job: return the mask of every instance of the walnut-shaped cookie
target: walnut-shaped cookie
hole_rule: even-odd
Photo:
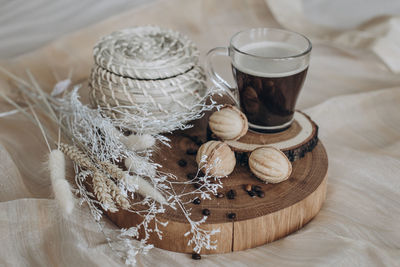
[[[237,140],[246,134],[248,129],[248,121],[246,117],[240,110],[235,107],[231,105],[226,105],[219,110],[215,112],[210,116],[209,121],[209,127],[212,132],[217,136],[223,140]]]
[[[261,180],[268,183],[279,183],[289,178],[292,171],[292,167],[291,163],[283,152],[273,147],[263,147],[256,149],[250,154],[249,161],[248,160],[250,169],[255,176]]]
[[[231,174],[236,164],[236,159],[234,153],[227,144],[219,141],[210,141],[201,145],[197,153],[196,160],[200,169],[214,176],[219,176],[217,177],[226,176]],[[206,156],[204,161],[201,160]]]

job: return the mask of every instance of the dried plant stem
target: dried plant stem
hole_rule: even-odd
[[[113,212],[117,210],[110,194],[111,190],[107,182],[109,179],[105,174],[96,167],[88,157],[77,148],[68,144],[60,143],[59,150],[66,154],[66,155],[80,167],[87,170],[91,171],[93,176],[92,180],[93,184],[93,189],[96,196],[100,202],[106,206],[105,208]],[[116,193],[114,189],[114,198],[116,198]]]
[[[184,235],[191,235],[190,244],[195,245],[195,250],[199,252],[202,248],[209,249],[215,249],[216,243],[210,239],[217,232],[201,229],[200,225],[205,222],[206,216],[195,222],[191,217],[191,210],[185,205],[189,203],[188,198],[195,195],[204,199],[210,199],[222,185],[218,179],[209,175],[207,171],[202,175],[197,174],[194,180],[198,181],[202,184],[200,188],[189,192],[185,190],[186,186],[195,182],[191,181],[179,182],[173,174],[158,171],[159,165],[151,161],[148,152],[134,153],[152,146],[155,140],[169,147],[169,140],[159,133],[192,127],[187,122],[202,117],[204,112],[219,105],[210,98],[211,104],[204,104],[209,92],[190,110],[180,113],[173,113],[169,116],[157,119],[157,113],[152,112],[145,106],[129,106],[105,107],[101,109],[91,109],[80,101],[78,91],[80,86],[75,86],[70,93],[49,95],[41,87],[28,70],[29,83],[24,81],[0,67],[0,72],[4,73],[16,81],[18,85],[16,90],[24,96],[30,106],[38,109],[60,128],[58,139],[65,139],[70,145],[55,142],[50,136],[46,128],[40,130],[49,138],[49,145],[59,143],[59,152],[73,161],[76,174],[75,178],[81,202],[87,202],[94,217],[99,221],[102,215],[99,203],[103,210],[114,212],[121,208],[143,217],[143,221],[128,229],[122,229],[122,239],[130,260],[139,252],[147,251],[152,246],[147,244],[151,232],[157,233],[161,239],[162,232],[158,229],[158,225],[166,226],[158,220],[155,215],[165,213],[164,205],[174,209],[180,208],[192,228]],[[38,126],[36,115],[27,113],[28,109],[21,106],[0,92],[0,96],[16,108]],[[114,130],[121,127],[129,129],[139,135],[127,138]],[[132,237],[139,238],[139,229],[145,233],[138,246],[133,246],[130,242]],[[114,163],[122,157],[128,171],[123,171]],[[145,196],[144,200],[139,198],[132,201],[128,198],[132,193]],[[91,176],[93,187],[92,191],[86,185]],[[63,177],[60,168],[52,168],[58,171],[57,177]],[[110,112],[119,116],[106,117]],[[55,166],[61,166],[58,160]],[[59,193],[54,195],[64,196]]]
[[[27,73],[33,85],[33,87],[39,94],[42,98],[42,100],[47,107],[49,112],[50,112],[53,119],[57,121],[57,117],[54,111],[54,110],[50,104],[47,99],[47,95],[43,92],[43,90],[39,85],[36,80],[33,76],[30,70],[26,70]]]
[[[126,175],[126,173],[117,166],[109,162],[98,161],[98,163],[109,175],[115,179],[120,180],[124,179],[124,178]]]
[[[118,205],[124,209],[128,210],[131,206],[128,200],[125,196],[123,196],[121,191],[119,187],[110,179],[106,179],[106,183],[110,190],[110,193],[113,198]]]
[[[85,169],[90,170],[94,172],[98,170],[98,169],[94,164],[84,153],[80,151],[77,147],[62,143],[60,145],[60,150],[64,152],[70,159],[79,164],[79,166]],[[107,162],[97,161],[97,162],[104,170],[108,174],[115,179],[119,180],[124,179],[126,173],[117,166],[109,162]]]
[[[17,82],[29,88],[31,87],[29,83],[10,72],[6,69],[4,67],[0,66],[0,72],[2,72]]]
[[[25,108],[23,108],[18,104],[3,93],[0,90],[0,96],[10,104],[13,106],[34,124],[39,127],[43,127],[44,126],[40,126],[40,124],[37,119],[27,112]],[[52,140],[51,138],[46,131],[44,133],[42,132],[43,133],[45,138],[47,138],[47,140]],[[51,151],[50,147],[49,150]],[[1,71],[1,67],[0,69]]]
[[[137,192],[144,196],[148,196],[160,203],[165,203],[166,201],[160,192],[153,186],[146,181],[142,177],[136,176],[133,180],[129,178],[130,183],[134,182],[138,187]],[[117,166],[109,162],[98,161],[97,163],[101,166],[103,170],[113,178],[119,180],[127,181],[127,178],[130,177],[127,172],[122,170]],[[63,150],[65,146],[67,153],[71,154],[69,155],[67,154],[71,159],[75,161],[72,157],[76,158],[78,163],[86,158],[87,159],[85,155],[76,148],[63,144]],[[119,193],[118,199],[114,198],[120,206],[127,209],[130,202],[126,203],[127,199]],[[89,167],[84,167],[93,171],[94,170],[90,168],[96,168],[89,160]],[[118,187],[116,187],[114,183],[112,183],[118,190],[118,192],[121,192]]]
[[[99,201],[103,204],[105,209],[107,209],[113,212],[115,212],[119,210],[116,208],[111,196],[110,191],[111,191],[108,185],[107,184],[107,180],[109,180],[102,172],[98,171],[97,171],[93,173],[92,183],[93,181],[93,189],[95,194]]]
[[[59,150],[63,152],[66,155],[73,161],[77,163],[80,167],[95,172],[97,169],[93,164],[89,158],[77,148],[75,146],[67,145],[69,144],[60,143]]]
[[[46,137],[46,132],[36,113],[33,108],[31,103],[29,102],[25,96],[24,97],[24,98],[29,107],[29,108],[38,124],[39,129],[40,129],[46,143],[50,152],[50,154],[52,150],[49,143],[47,138]]]
[[[112,201],[113,198],[118,205],[124,209],[130,209],[130,204],[127,198],[123,195],[121,191],[112,180],[105,176],[106,173],[116,180],[122,180],[126,181],[126,177],[130,177],[127,173],[112,163],[99,161],[97,163],[103,168],[100,171],[87,156],[74,146],[61,143],[59,149],[82,168],[89,170],[94,173],[93,181],[95,193],[101,203],[109,205]],[[144,196],[148,196],[161,203],[165,203],[165,198],[151,185],[140,177],[136,177],[135,182],[139,187],[138,192]]]

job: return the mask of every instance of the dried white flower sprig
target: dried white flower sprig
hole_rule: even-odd
[[[153,120],[152,114],[146,114],[144,106],[140,117],[128,113],[126,107],[113,108],[113,112],[121,112],[117,119],[108,118],[106,109],[92,109],[81,103],[78,96],[79,85],[70,89],[70,80],[64,80],[56,85],[52,94],[46,94],[39,86],[31,74],[27,71],[30,82],[23,80],[1,68],[0,70],[17,82],[16,88],[24,97],[33,114],[30,114],[25,107],[18,104],[0,92],[1,96],[40,128],[51,152],[56,143],[54,155],[50,169],[65,168],[60,159],[55,160],[62,152],[74,162],[76,188],[71,189],[79,196],[79,204],[87,203],[94,218],[99,222],[103,213],[99,206],[111,212],[123,209],[140,215],[144,219],[129,229],[122,229],[119,235],[107,236],[111,248],[119,254],[123,253],[127,264],[133,264],[136,253],[144,253],[152,247],[148,242],[151,233],[156,233],[161,239],[163,234],[160,226],[166,226],[167,222],[158,220],[157,214],[164,213],[166,207],[180,210],[191,226],[191,230],[185,235],[190,237],[188,245],[198,252],[202,249],[216,249],[216,243],[211,237],[219,230],[206,231],[200,227],[207,217],[195,222],[191,218],[191,209],[186,207],[196,197],[209,200],[222,186],[221,179],[210,174],[209,169],[203,170],[204,175],[198,175],[191,181],[179,182],[173,174],[161,172],[157,163],[151,161],[152,149],[158,145],[168,145],[168,139],[159,133],[191,127],[186,122],[201,117],[204,111],[215,107],[216,103],[211,100],[210,105],[200,104],[189,112],[178,116],[171,116],[164,121]],[[70,213],[71,207],[70,186],[61,181],[62,186],[55,186],[63,189],[61,193],[54,189],[55,194],[64,210]],[[39,111],[59,127],[58,142],[55,142],[50,133],[39,121],[34,109]],[[201,182],[201,187],[189,192],[185,191],[177,192],[175,188],[186,188],[175,185],[183,184],[188,185]],[[51,174],[52,180],[59,181],[61,177],[65,177],[65,172],[60,169]],[[134,132],[134,135],[126,136],[116,129],[127,128]],[[139,238],[139,232],[144,234],[139,243],[130,237]],[[125,246],[115,247],[113,240]],[[121,169],[122,164],[126,166],[127,171]],[[86,185],[91,183],[93,185],[91,190]]]

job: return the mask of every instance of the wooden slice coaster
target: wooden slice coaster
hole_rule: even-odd
[[[241,153],[233,173],[223,180],[223,189],[219,192],[224,194],[223,199],[213,196],[211,200],[202,200],[200,205],[189,203],[186,208],[190,208],[194,222],[201,219],[203,209],[207,209],[211,212],[206,222],[200,226],[206,230],[221,229],[214,237],[218,242],[217,250],[203,250],[201,254],[209,254],[224,253],[243,250],[259,246],[281,238],[301,228],[318,213],[325,199],[328,162],[325,150],[320,141],[312,151],[293,163],[293,171],[290,179],[278,184],[264,184],[251,174],[246,161],[246,153]],[[188,149],[195,150],[206,140],[205,126],[206,118],[195,127],[185,132],[176,132],[170,136],[172,149],[165,147],[156,152],[154,160],[162,165],[161,171],[174,173],[179,181],[188,180],[187,175],[198,171],[194,153],[187,153]],[[189,238],[183,235],[190,230],[190,226],[184,216],[179,209],[175,210],[167,208],[165,213],[156,217],[161,221],[169,221],[168,226],[159,228],[163,233],[163,240],[159,239],[155,233],[151,234],[149,242],[156,247],[176,252],[193,253],[193,247],[187,246]],[[109,218],[120,227],[126,228],[136,225],[142,219],[134,214],[122,210],[116,213],[108,213]],[[246,184],[258,185],[264,193],[264,197],[251,197],[243,188]],[[186,186],[180,185],[173,188],[178,192],[186,192],[194,190],[192,185]],[[237,193],[235,199],[228,199],[227,195],[229,190],[233,190]],[[188,163],[182,167],[177,163],[183,159]],[[233,220],[227,216],[232,212],[237,216]],[[299,126],[291,126],[295,129]]]
[[[250,152],[260,147],[267,146],[272,146],[279,149],[284,152],[289,159],[293,161],[303,157],[307,152],[311,151],[317,145],[318,139],[318,126],[307,115],[300,111],[296,111],[294,115],[294,121],[288,129],[282,132],[276,133],[260,133],[253,131],[250,129],[245,136],[236,141],[225,141],[234,151],[243,152]]]

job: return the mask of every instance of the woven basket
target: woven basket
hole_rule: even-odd
[[[177,32],[153,26],[147,26],[122,30],[103,37],[96,45],[94,49],[95,64],[92,70],[89,81],[91,105],[109,108],[116,107],[125,107],[131,111],[136,107],[146,109],[146,113],[158,117],[162,117],[172,113],[189,111],[201,101],[206,94],[205,74],[202,68],[198,66],[199,51],[188,38]]]

